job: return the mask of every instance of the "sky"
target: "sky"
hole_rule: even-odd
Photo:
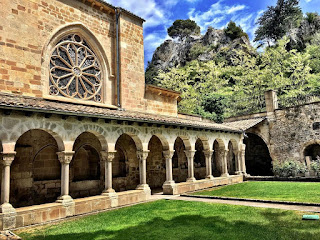
[[[174,21],[178,19],[193,19],[200,27],[203,35],[209,26],[219,29],[224,28],[231,19],[237,24],[241,26],[244,31],[248,33],[251,41],[254,39],[254,33],[257,27],[255,23],[268,6],[274,6],[278,0],[105,0],[116,7],[121,7],[130,11],[146,20],[144,26],[145,68],[149,60],[151,61],[154,50],[165,40],[170,38],[167,34],[167,28],[171,26]],[[320,10],[320,0],[300,0],[300,6],[303,12],[315,12]]]

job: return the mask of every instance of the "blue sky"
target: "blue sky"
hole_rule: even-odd
[[[249,34],[250,40],[253,40],[256,27],[255,22],[261,15],[263,11],[267,9],[267,6],[274,6],[278,0],[105,0],[115,6],[122,7],[145,19],[144,28],[145,66],[147,66],[147,62],[151,60],[154,51],[164,40],[169,39],[167,32],[167,28],[171,26],[176,19],[190,19],[195,20],[200,27],[203,35],[209,26],[219,29],[224,28],[231,19],[239,25]],[[320,0],[300,0],[300,5],[304,13],[319,11],[320,7]]]

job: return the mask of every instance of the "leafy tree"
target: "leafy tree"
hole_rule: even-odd
[[[278,0],[276,6],[268,6],[268,8],[258,20],[257,22],[259,26],[255,33],[255,37],[254,41],[266,41],[269,45],[279,40],[289,33],[291,29],[298,27],[303,17],[301,9],[299,6],[299,0]]]
[[[167,31],[169,36],[173,38],[177,38],[178,37],[181,39],[191,35],[199,35],[200,33],[200,28],[195,21],[188,19],[186,20],[178,20],[174,21],[173,25],[168,28]]]
[[[240,26],[237,26],[235,22],[231,21],[228,24],[227,28],[224,30],[226,35],[230,37],[232,40],[243,37],[243,36],[249,39],[248,35],[243,30]]]

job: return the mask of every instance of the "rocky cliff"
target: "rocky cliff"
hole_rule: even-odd
[[[256,54],[248,39],[244,37],[233,39],[226,35],[224,30],[219,30],[212,28],[208,28],[207,32],[201,36],[189,36],[180,40],[167,40],[158,47],[155,51],[152,59],[146,71],[146,81],[152,84],[152,79],[160,69],[165,71],[166,69],[185,65],[192,60],[207,61],[215,59],[218,55],[224,58],[228,61],[231,59],[236,50],[240,49],[250,54]]]

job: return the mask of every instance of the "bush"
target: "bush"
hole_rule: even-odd
[[[320,176],[320,157],[318,156],[317,155],[317,159],[312,161],[310,167],[311,165],[311,168],[318,177]]]
[[[243,36],[245,37],[249,40],[248,34],[243,31],[243,30],[240,26],[236,26],[235,22],[231,21],[228,24],[227,28],[224,30],[226,35],[230,37],[232,40],[243,37]]]
[[[295,177],[298,175],[303,174],[306,172],[306,168],[305,164],[298,161],[291,160],[288,160],[284,161],[275,161],[273,164],[273,172],[275,176],[280,177]]]

